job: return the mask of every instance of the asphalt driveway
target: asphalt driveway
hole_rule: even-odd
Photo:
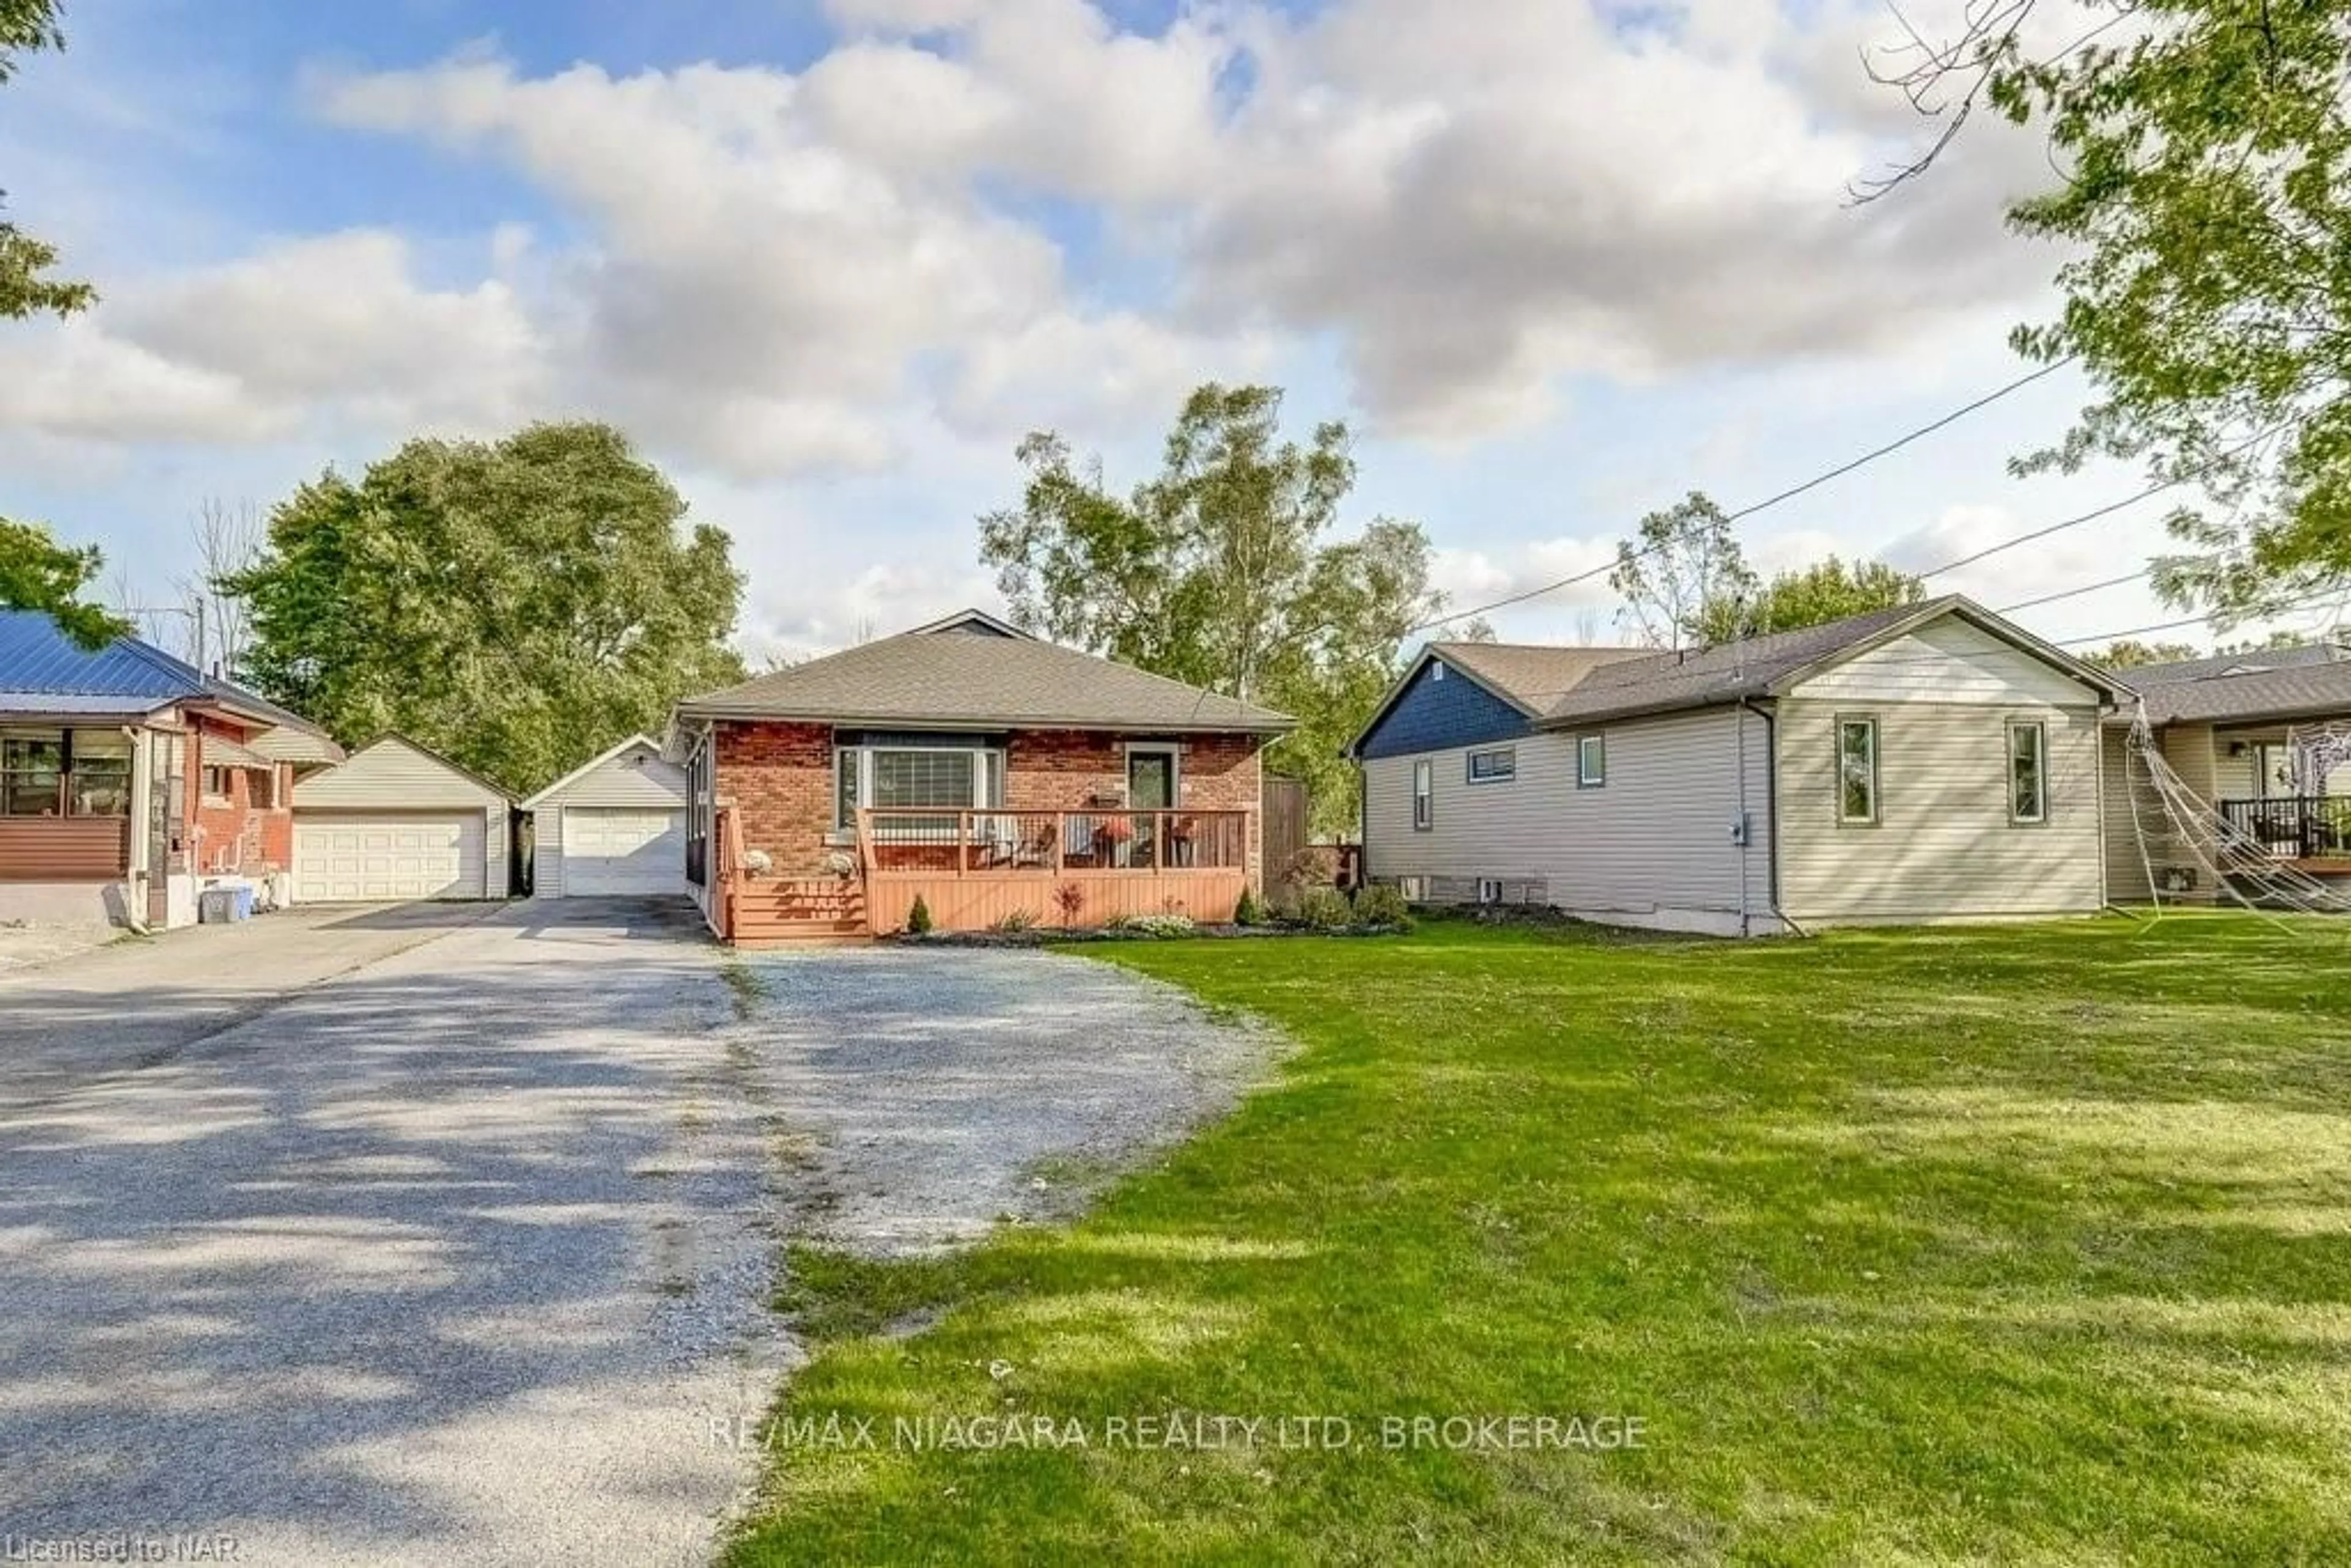
[[[726,1437],[763,1409],[786,1347],[763,1308],[774,1254],[755,1092],[724,1046],[732,1010],[711,950],[684,919],[651,908],[565,904],[497,911],[321,912],[229,929],[284,941],[277,988],[232,976],[221,945],[174,937],[103,951],[0,984],[0,1533],[19,1542],[197,1532],[235,1537],[246,1563],[699,1563],[756,1463]]]
[[[1004,1219],[1066,1209],[1104,1175],[1228,1102],[1264,1061],[1265,1038],[1115,967],[1046,953],[879,949],[734,956],[709,946],[681,908],[569,901],[514,907],[322,911],[127,944],[0,980],[0,1538],[17,1543],[226,1535],[247,1563],[700,1563],[759,1471],[755,1427],[799,1350],[768,1308],[787,1237],[889,1254],[966,1241]]]

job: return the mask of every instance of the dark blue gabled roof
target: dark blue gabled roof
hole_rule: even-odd
[[[179,701],[211,699],[262,718],[320,733],[307,720],[227,681],[205,676],[193,665],[133,637],[122,637],[96,651],[75,643],[45,612],[0,609],[0,710],[67,714],[141,711]]]

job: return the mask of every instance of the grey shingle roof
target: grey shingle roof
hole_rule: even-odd
[[[1563,647],[1545,645],[1442,642],[1429,644],[1441,657],[1532,713],[1541,715],[1601,664],[1654,657],[1654,649],[1620,647]]]
[[[1295,727],[1286,715],[1038,639],[918,631],[892,636],[681,702],[678,712],[688,717],[763,717],[877,726],[973,725],[1014,727],[1076,727],[1144,731],[1246,731],[1273,735]]]
[[[2290,648],[2264,650],[2253,653],[2217,655],[2189,660],[2136,666],[2121,673],[2133,686],[2143,690],[2152,685],[2200,679],[2238,671],[2249,673],[2320,665],[2351,660],[2351,650],[2327,643],[2311,643]]]
[[[1884,631],[1920,617],[1925,606],[1913,605],[1882,611],[1799,630],[1599,666],[1547,710],[1547,721],[1586,720],[1708,706],[1767,695],[1774,683],[1795,672],[1863,643]],[[1935,601],[1935,607],[1948,608],[1948,601]]]
[[[1882,639],[1953,613],[2105,685],[2112,685],[2067,655],[1960,596],[1952,595],[1792,631],[1596,666],[1545,713],[1544,725],[1555,726],[1703,707],[1774,695],[1796,677]]]
[[[2242,674],[2212,674],[2199,678],[2141,683],[2138,669],[2126,674],[2143,692],[2148,721],[2157,725],[2179,722],[2251,722],[2351,715],[2351,659],[2294,664]]]

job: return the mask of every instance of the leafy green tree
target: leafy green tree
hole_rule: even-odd
[[[1645,643],[1675,649],[1703,636],[1707,616],[1736,614],[1735,608],[1753,601],[1760,581],[1746,561],[1729,518],[1708,497],[1694,491],[1675,507],[1648,514],[1639,522],[1635,539],[1619,543],[1617,563],[1607,580],[1625,602],[1618,619],[1632,625]]]
[[[2201,657],[2201,651],[2191,644],[2166,643],[2151,643],[2126,638],[2114,642],[2102,651],[2083,654],[2084,662],[2110,670],[2122,671],[2155,664],[2182,662]]]
[[[1019,504],[981,517],[981,559],[994,568],[1017,624],[1165,675],[1292,714],[1300,728],[1269,751],[1268,765],[1305,779],[1316,827],[1342,831],[1355,820],[1358,789],[1343,749],[1401,666],[1405,635],[1441,612],[1444,597],[1428,588],[1429,544],[1417,524],[1375,517],[1353,538],[1325,542],[1356,475],[1343,423],[1322,423],[1303,444],[1280,436],[1280,389],[1209,383],[1191,393],[1165,440],[1160,474],[1123,496],[1108,488],[1097,460],[1080,467],[1061,435],[1034,433],[1017,450],[1029,478]]]
[[[20,319],[40,313],[66,315],[84,308],[97,298],[88,283],[63,281],[43,276],[57,262],[56,249],[4,221],[0,221],[0,318]],[[20,54],[65,47],[56,0],[0,0],[0,84],[14,76]]]
[[[1779,573],[1749,600],[1719,597],[1704,603],[1698,616],[1697,632],[1700,641],[1712,643],[1817,625],[1859,614],[1920,602],[1927,595],[1922,580],[1882,562],[1864,560],[1849,564],[1834,555],[1803,570]]]
[[[2190,549],[2158,560],[2157,588],[2175,604],[2211,606],[2225,619],[2257,615],[2351,580],[2351,10],[2335,0],[2087,0],[2105,18],[2064,47],[2036,49],[2025,38],[2037,0],[1971,5],[1956,38],[1904,47],[1898,81],[1916,101],[1947,117],[1939,151],[1977,102],[2043,130],[2061,184],[2010,208],[2018,233],[2063,246],[2054,277],[2064,301],[2055,319],[2014,333],[2020,351],[2044,363],[2076,359],[2097,395],[2063,443],[2019,465],[2072,467],[2096,454],[2145,462],[2156,480],[2193,483],[2203,500],[2175,511],[2168,526]],[[1889,183],[1922,170],[1932,152]]]
[[[102,556],[96,547],[69,548],[57,544],[50,531],[39,525],[0,518],[0,608],[46,612],[80,645],[95,651],[133,630],[127,621],[82,597],[102,566]]]
[[[685,528],[685,504],[659,471],[638,457],[620,432],[595,423],[537,424],[496,443],[415,440],[369,467],[356,485],[330,469],[274,509],[260,560],[217,585],[248,602],[251,625],[241,673],[260,690],[354,743],[396,729],[519,792],[538,788],[632,731],[659,729],[675,698],[743,679],[742,662],[727,646],[743,588],[724,531],[706,523]]]

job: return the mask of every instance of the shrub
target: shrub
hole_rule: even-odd
[[[1232,919],[1236,925],[1249,927],[1260,925],[1265,923],[1266,915],[1253,891],[1245,887],[1236,905]]]
[[[925,897],[918,893],[910,909],[906,925],[907,933],[919,936],[930,933],[934,927],[933,917]]]
[[[1366,885],[1359,890],[1354,898],[1353,914],[1356,924],[1388,927],[1408,931],[1414,926],[1407,904],[1400,891],[1392,884]]]
[[[1296,919],[1301,924],[1314,930],[1332,930],[1344,927],[1352,922],[1353,913],[1346,898],[1333,887],[1315,886],[1303,890],[1298,900]]]
[[[1035,912],[1025,908],[1019,908],[1003,915],[991,924],[990,930],[1003,934],[1017,934],[1030,930],[1038,924],[1039,916]]]
[[[1152,937],[1178,937],[1196,935],[1198,927],[1189,917],[1179,914],[1123,915],[1107,924],[1105,929],[1130,935]]]
[[[1061,915],[1064,927],[1073,925],[1084,904],[1085,895],[1081,885],[1074,882],[1064,882],[1054,888],[1054,902]]]
[[[1301,888],[1330,887],[1335,885],[1340,867],[1340,852],[1335,847],[1327,845],[1310,845],[1292,854],[1282,871],[1282,880]]]

